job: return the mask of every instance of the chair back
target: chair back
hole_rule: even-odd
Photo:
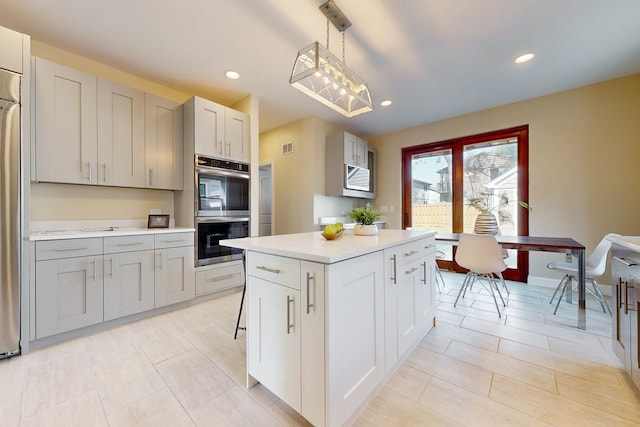
[[[496,273],[504,271],[507,267],[505,263],[499,246],[496,239],[493,235],[461,233],[455,257],[456,263],[462,267],[480,274]]]
[[[586,261],[586,273],[588,277],[596,277],[601,276],[605,272],[608,253],[612,244],[608,237],[619,236],[619,234],[613,233],[609,233],[600,241]]]

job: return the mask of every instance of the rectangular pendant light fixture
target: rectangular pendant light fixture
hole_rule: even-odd
[[[347,117],[351,117],[374,110],[367,84],[356,74],[326,48],[317,41],[299,51],[295,61],[290,79],[290,84],[297,89]],[[351,24],[333,2],[330,0],[319,8],[342,33]]]

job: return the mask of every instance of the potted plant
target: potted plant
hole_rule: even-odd
[[[376,224],[373,223],[381,217],[381,213],[371,208],[355,208],[350,212],[349,216],[357,222],[354,228],[354,234],[359,235],[373,235],[377,234],[378,230]]]

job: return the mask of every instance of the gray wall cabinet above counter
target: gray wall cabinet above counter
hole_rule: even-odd
[[[32,177],[34,181],[47,182],[177,190],[183,189],[183,149],[182,108],[180,104],[67,67],[39,58],[33,58],[34,108],[34,135]]]

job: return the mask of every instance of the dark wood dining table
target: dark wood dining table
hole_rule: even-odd
[[[570,238],[548,237],[522,236],[515,236],[497,235],[496,238],[501,247],[507,249],[514,249],[524,251],[533,251],[558,252],[572,255],[578,259],[578,322],[577,327],[580,329],[586,329],[586,275],[585,271],[586,267],[586,251],[585,246]],[[446,243],[456,245],[459,240],[459,233],[436,233],[436,243]]]

